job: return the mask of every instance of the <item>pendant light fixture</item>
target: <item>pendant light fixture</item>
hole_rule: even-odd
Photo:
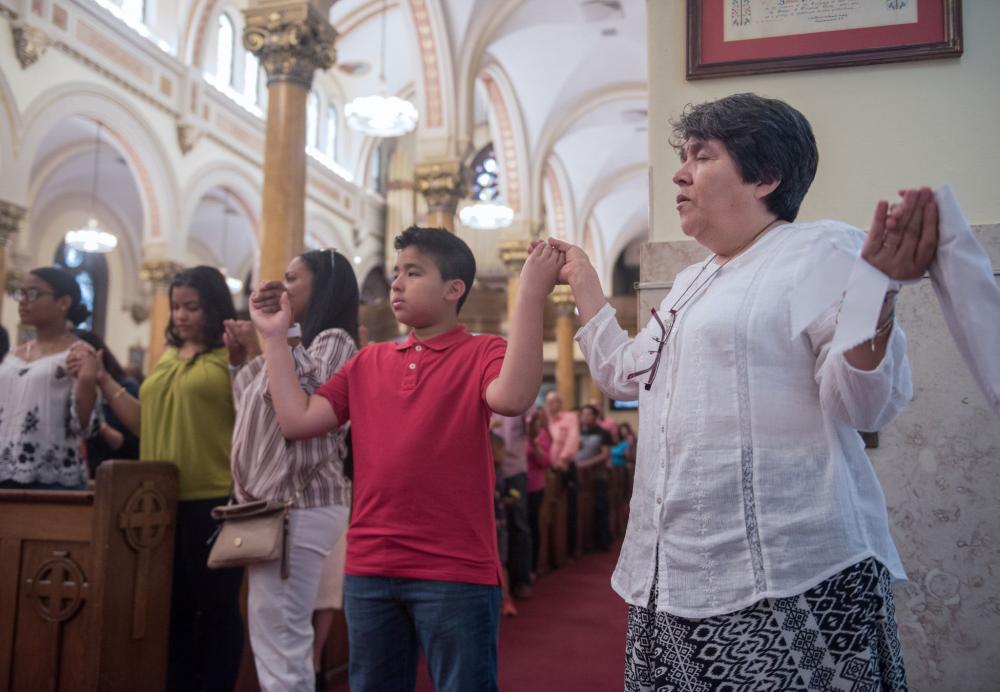
[[[117,247],[118,239],[113,233],[103,230],[100,226],[95,214],[95,210],[99,176],[99,154],[101,139],[102,123],[98,122],[94,153],[94,158],[92,176],[92,186],[90,200],[90,217],[85,227],[77,229],[70,230],[65,234],[64,241],[66,245],[80,252],[91,253],[109,253]]]
[[[459,212],[460,221],[467,227],[480,230],[496,230],[510,226],[514,218],[514,210],[504,203],[500,195],[499,180],[500,168],[491,143],[477,155],[471,166],[471,203],[462,207]]]
[[[244,285],[243,281],[236,277],[229,276],[225,264],[227,254],[228,240],[228,216],[236,214],[235,210],[231,208],[229,201],[229,190],[226,188],[223,203],[222,228],[222,265],[219,269],[225,279],[226,284],[229,290],[232,295],[238,295],[242,292]]]
[[[381,18],[379,94],[355,98],[346,105],[344,111],[348,126],[367,135],[386,138],[399,136],[415,130],[418,119],[418,111],[410,101],[394,96],[389,96],[385,74],[386,19],[387,12],[385,0],[383,0]]]

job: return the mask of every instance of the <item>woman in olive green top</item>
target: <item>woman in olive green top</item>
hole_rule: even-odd
[[[200,266],[177,273],[170,286],[170,318],[166,335],[169,346],[141,387],[139,401],[133,398],[111,379],[98,376],[103,392],[116,414],[140,439],[140,459],[173,461],[178,467],[180,487],[177,514],[167,690],[232,690],[238,671],[243,642],[243,630],[239,607],[239,593],[242,581],[242,568],[215,570],[207,569],[208,542],[217,527],[210,514],[212,508],[227,502],[231,487],[230,466],[231,439],[235,418],[227,350],[223,343],[224,320],[235,318],[234,303],[221,273],[212,267]]]

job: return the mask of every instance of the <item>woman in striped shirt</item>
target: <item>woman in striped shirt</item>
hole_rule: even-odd
[[[237,414],[232,447],[232,472],[237,502],[295,499],[290,514],[289,579],[281,579],[279,561],[255,564],[248,568],[249,585],[248,616],[251,642],[261,687],[265,690],[311,690],[314,684],[312,615],[324,560],[346,529],[349,515],[350,485],[343,472],[344,432],[293,442],[283,438],[270,399],[265,365],[250,322],[228,322],[226,340],[234,373],[233,383]],[[311,393],[330,377],[356,352],[359,295],[357,281],[349,260],[333,250],[310,251],[292,260],[286,272],[284,286],[296,322],[301,325],[301,337],[289,330],[296,373],[305,391]]]

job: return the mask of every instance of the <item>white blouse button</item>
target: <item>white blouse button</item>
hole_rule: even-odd
[[[412,370],[415,369],[416,366],[415,363],[411,363],[407,366]]]
[[[659,497],[659,495],[656,499],[657,504],[661,504],[662,502],[662,497]]]
[[[416,351],[419,352],[423,350],[423,348],[421,345],[417,345],[415,348]]]

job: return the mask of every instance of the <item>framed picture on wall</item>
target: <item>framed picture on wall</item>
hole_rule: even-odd
[[[687,79],[745,75],[960,56],[963,50],[961,0],[688,0]]]

